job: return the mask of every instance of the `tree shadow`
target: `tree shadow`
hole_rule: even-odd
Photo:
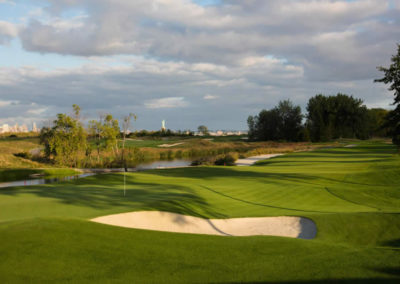
[[[400,238],[398,239],[396,239],[388,241],[382,243],[383,246],[386,246],[395,248],[400,249]]]
[[[15,196],[25,193],[29,194],[33,194],[40,197],[55,199],[59,202],[64,204],[82,206],[96,209],[105,210],[113,208],[125,208],[135,210],[154,210],[165,211],[200,217],[209,216],[220,218],[226,217],[219,213],[209,206],[205,199],[196,194],[192,188],[183,186],[163,184],[138,182],[132,174],[127,175],[126,194],[124,197],[123,188],[123,175],[119,174],[104,174],[68,182],[64,182],[37,186],[6,188],[0,190],[0,194],[4,195]]]
[[[314,179],[314,177],[308,175],[293,173],[278,173],[262,172],[243,170],[244,167],[204,166],[206,167],[200,166],[201,167],[181,168],[172,169],[164,170],[150,170],[142,173],[142,174],[155,175],[167,177],[177,177],[199,179],[208,179],[230,177],[240,178],[244,179],[245,178],[254,180],[255,179],[276,179],[283,180],[281,179],[291,180],[306,179],[304,180]]]
[[[310,213],[310,212],[315,213],[334,213],[332,212],[327,211],[323,211],[305,210],[292,208],[284,207],[277,206],[271,205],[255,202],[249,201],[242,199],[217,191],[205,186],[199,186],[207,190],[217,194],[224,197],[237,201],[251,205],[260,206],[269,208],[286,210],[299,212],[303,212]]]
[[[236,281],[228,282],[214,282],[217,283],[233,284],[240,283],[254,283],[256,284],[261,283],[270,284],[268,283],[293,284],[304,284],[308,283],[315,284],[336,283],[345,284],[360,284],[369,283],[373,284],[380,283],[390,284],[393,283],[398,284],[400,279],[400,278],[389,278],[378,277],[374,278],[350,278],[346,279],[340,278],[341,279],[330,278],[315,280],[303,280],[281,281],[242,281],[234,282]]]

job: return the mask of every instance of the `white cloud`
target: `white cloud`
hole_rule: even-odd
[[[12,38],[16,37],[18,33],[18,29],[17,26],[9,22],[5,21],[0,21],[0,44],[3,44],[9,42]]]
[[[8,0],[0,0],[0,3],[7,4],[14,6],[16,5],[16,3],[12,1]]]
[[[356,1],[336,0],[315,1],[311,0],[229,1],[222,1],[220,5],[203,7],[187,0],[168,1],[164,0],[113,1],[113,5],[109,5],[109,0],[99,0],[94,4],[92,0],[72,1],[52,1],[45,10],[48,15],[32,16],[32,20],[20,33],[23,45],[27,50],[86,56],[120,54],[142,55],[181,62],[190,62],[198,64],[192,66],[193,70],[220,74],[229,71],[229,67],[240,62],[245,67],[261,64],[280,64],[279,58],[285,58],[292,66],[301,67],[301,72],[311,80],[332,80],[332,74],[337,73],[340,80],[370,78],[374,75],[376,63],[384,60],[391,51],[396,39],[400,38],[399,16],[393,13],[389,0],[360,0]],[[62,11],[85,8],[84,13],[69,19],[61,18]],[[262,56],[274,54],[270,61]],[[361,60],[369,57],[374,60]]]
[[[163,98],[150,100],[145,102],[146,109],[147,108],[153,109],[166,108],[173,108],[184,107],[188,105],[186,101],[185,102],[184,97],[170,97],[166,98]]]
[[[19,103],[18,101],[8,100],[6,101],[0,100],[0,107],[6,107],[14,104],[18,104]]]
[[[209,94],[208,94],[204,96],[203,99],[208,100],[213,100],[218,98],[218,96]]]

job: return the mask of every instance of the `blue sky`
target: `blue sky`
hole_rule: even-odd
[[[388,65],[400,36],[400,1],[364,0],[310,1],[273,0],[269,1],[164,0],[110,1],[106,0],[56,1],[0,0],[0,123],[44,123],[60,112],[69,112],[73,103],[80,104],[86,119],[96,118],[100,113],[110,113],[119,118],[130,112],[137,112],[138,118],[135,127],[141,129],[159,129],[161,119],[166,119],[168,128],[177,129],[196,129],[198,125],[205,124],[211,129],[246,129],[246,116],[257,114],[261,109],[274,107],[280,100],[289,99],[305,109],[308,99],[318,93],[331,94],[342,92],[363,99],[367,106],[389,108],[394,96],[381,84],[374,84],[372,80],[380,76],[375,66]]]

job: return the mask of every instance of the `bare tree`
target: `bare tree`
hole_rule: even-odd
[[[123,142],[121,155],[123,164],[126,173],[127,171],[127,166],[125,154],[125,146],[126,136],[129,129],[131,123],[131,119],[135,119],[133,120],[136,121],[137,117],[135,114],[131,113],[130,114],[124,117],[123,120],[123,126],[122,124],[123,132]]]

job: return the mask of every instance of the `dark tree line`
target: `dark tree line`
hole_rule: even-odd
[[[281,101],[278,106],[269,110],[262,110],[257,116],[249,116],[248,120],[249,132],[249,138],[252,140],[267,141],[315,141],[313,142],[327,141],[339,138],[352,138],[365,139],[378,136],[385,137],[389,136],[389,131],[386,125],[386,119],[389,111],[382,109],[369,109],[364,105],[362,100],[340,93],[334,96],[327,96],[320,94],[309,99],[307,106],[307,115],[302,115],[300,106],[295,106],[289,101]]]

